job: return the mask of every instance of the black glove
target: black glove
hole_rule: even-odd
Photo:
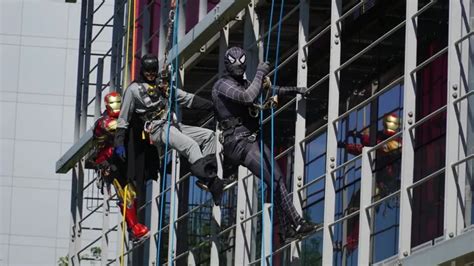
[[[348,132],[347,135],[348,136],[352,137],[361,138],[361,136],[362,136],[360,132],[359,132],[355,129],[353,130]]]
[[[117,128],[116,131],[114,141],[114,146],[116,147],[120,146],[124,146],[125,137],[126,133],[126,129],[124,128]]]
[[[346,148],[347,143],[343,141],[338,141],[337,146],[339,148]]]
[[[213,108],[213,102],[206,99],[195,95],[192,101],[191,108],[191,109],[208,110],[212,110]]]
[[[300,94],[304,95],[308,92],[308,88],[304,87],[290,87],[285,86],[279,87],[281,86],[276,86],[277,94],[282,96],[289,95]]]
[[[306,87],[295,87],[295,90],[297,94],[301,94],[303,95],[307,93],[308,92],[308,88]]]
[[[262,76],[266,76],[270,71],[270,66],[268,62],[260,62],[257,68],[257,72],[260,72],[264,75]]]

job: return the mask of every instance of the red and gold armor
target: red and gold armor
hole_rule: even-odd
[[[134,239],[139,239],[148,235],[149,231],[146,226],[138,222],[136,210],[136,193],[132,184],[128,183],[125,177],[125,171],[120,171],[123,167],[124,162],[115,159],[114,152],[114,139],[117,126],[117,119],[119,115],[121,106],[121,95],[116,92],[111,92],[104,97],[106,110],[100,118],[96,121],[93,131],[96,142],[97,155],[94,160],[99,169],[101,176],[107,182],[112,183],[116,191],[120,201],[119,206],[123,214],[123,202],[126,201],[126,206],[125,219]],[[126,200],[123,199],[127,195]]]
[[[383,130],[377,133],[377,144],[385,140],[394,135],[399,131],[400,125],[400,120],[396,114],[392,113],[384,116],[383,121]],[[365,129],[360,135],[360,144],[354,143],[345,145],[347,150],[350,154],[357,155],[361,154],[363,146],[370,146],[370,140],[369,129]],[[384,153],[390,153],[397,150],[401,147],[401,138],[396,138],[389,141],[382,146],[380,151]]]
[[[377,200],[391,193],[397,183],[396,181],[398,177],[400,165],[397,159],[400,155],[401,139],[396,137],[386,143],[376,151],[376,164],[375,168],[376,176],[376,183],[374,200]],[[383,121],[383,130],[377,131],[377,144],[382,142],[396,134],[400,128],[400,119],[395,113],[385,114]],[[347,252],[352,252],[358,247],[359,227],[358,216],[357,216],[348,220],[348,229],[346,241],[346,246]],[[360,144],[356,143],[352,143],[344,145],[348,153],[355,155],[361,154],[363,146],[370,146],[370,140],[369,129],[365,129],[358,137],[360,138]],[[349,213],[359,209],[360,190],[355,192],[348,205],[348,209]]]

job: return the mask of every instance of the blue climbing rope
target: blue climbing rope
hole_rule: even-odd
[[[274,162],[275,164],[274,155],[274,134],[275,136],[274,127],[274,108],[271,104],[271,156],[270,154],[271,162],[271,204],[272,208],[270,220],[271,225],[270,238],[271,252],[273,245],[273,232],[274,210]],[[280,40],[282,23],[283,14],[284,0],[281,0],[280,12],[279,16],[277,36],[277,42],[275,60],[275,69],[272,84],[276,84],[279,65]],[[275,88],[276,87],[272,86],[272,97],[275,96],[276,92]],[[270,255],[270,266],[272,263],[273,251]]]
[[[179,88],[179,70],[178,66],[179,62],[178,57],[178,38],[179,16],[179,0],[176,0],[176,10],[174,23],[173,42],[173,47],[176,46],[176,53],[172,69],[173,74],[171,78],[171,84],[175,83],[176,85],[176,91]],[[173,231],[175,227],[174,223],[174,219],[170,219],[173,221],[173,225],[169,227],[169,232],[171,235],[171,251],[169,252],[168,265],[174,265],[173,261],[174,245],[174,241],[175,235]],[[174,112],[178,118],[179,116],[179,108],[177,99],[177,91],[174,92]],[[175,218],[176,203],[175,199],[170,201],[172,202],[171,207],[170,216]],[[168,128],[167,138],[167,142],[169,142],[169,130]],[[176,186],[176,183],[172,183],[171,186]]]
[[[265,240],[265,235],[264,231],[265,225],[265,202],[264,169],[263,170],[264,164],[264,140],[263,115],[263,111],[264,110],[260,109],[260,117],[259,121],[260,131],[260,178],[261,200],[262,211],[261,242],[261,265],[266,265]],[[270,12],[269,23],[269,31],[267,37],[267,44],[265,54],[265,62],[268,62],[269,56],[269,52],[271,37],[271,27],[273,20],[274,6],[275,2],[272,0]],[[262,92],[260,95],[260,104],[262,107],[264,103],[263,94]],[[273,170],[272,168],[271,185],[272,195],[273,193]],[[273,202],[271,202],[271,211],[273,214]],[[271,221],[270,227],[273,228],[273,224]],[[270,157],[269,159],[273,161]],[[272,243],[269,244],[272,246]],[[270,262],[271,265],[271,259]]]
[[[271,104],[271,151],[269,160],[271,165],[270,193],[271,197],[270,201],[271,205],[270,210],[270,259],[269,261],[271,266],[273,262],[273,237],[274,205],[274,134],[275,136],[274,127],[274,108]],[[263,209],[265,198],[264,200],[263,171],[263,155],[264,151],[263,149],[264,145],[263,140],[263,110],[260,110],[260,130],[261,134],[260,141],[260,161],[261,165],[260,169],[261,177],[261,188],[262,193],[261,197],[262,203],[262,255],[261,264],[265,266],[266,260],[264,235],[263,231],[264,225],[264,214]],[[275,69],[272,84],[276,84],[279,64],[280,39],[284,5],[284,0],[281,0],[280,11],[278,23],[276,52],[275,57]],[[268,61],[269,55],[269,50],[271,38],[271,32],[275,1],[272,0],[269,23],[269,32],[267,38],[267,45],[265,55],[265,61]],[[272,98],[276,93],[275,87],[272,85]],[[263,104],[263,97],[261,93],[260,98],[260,103]]]
[[[176,54],[175,59],[176,67],[173,62],[173,65],[171,70],[170,79],[168,106],[169,108],[167,116],[167,128],[166,135],[165,150],[162,179],[162,183],[160,193],[160,208],[158,230],[158,236],[156,244],[157,251],[156,260],[156,265],[161,265],[160,261],[161,259],[161,249],[162,231],[164,216],[163,218],[164,208],[164,198],[166,186],[166,180],[169,149],[169,136],[171,126],[172,114],[172,107],[176,108],[176,101],[173,107],[173,97],[177,101],[174,90],[174,79],[177,68],[178,57]],[[176,11],[174,15],[173,32],[173,48],[177,43],[178,14],[179,10],[179,0],[176,0]],[[170,252],[168,259],[168,264],[171,265],[171,259],[172,253]],[[169,227],[170,234],[171,232],[171,224]],[[172,241],[174,241],[173,236],[172,237]]]

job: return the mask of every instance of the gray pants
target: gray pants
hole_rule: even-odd
[[[204,128],[173,123],[169,128],[169,148],[174,149],[181,155],[187,158],[188,162],[192,164],[205,156],[216,153],[216,144],[214,131]],[[156,130],[151,135],[151,140],[158,146],[166,143],[167,139],[168,124],[165,124]]]

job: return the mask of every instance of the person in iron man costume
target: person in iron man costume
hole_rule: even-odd
[[[122,161],[114,155],[114,140],[117,127],[117,119],[120,113],[121,101],[121,95],[116,92],[110,92],[104,98],[106,110],[94,125],[93,134],[96,141],[97,155],[94,160],[100,175],[104,182],[108,184],[108,188],[112,183],[118,195],[120,209],[123,216],[124,208],[123,204],[126,200],[125,220],[133,241],[139,241],[149,237],[149,229],[138,221],[137,214],[137,193],[133,184],[128,180],[127,175],[125,162]]]
[[[380,199],[390,194],[399,188],[399,176],[400,170],[401,138],[394,138],[386,143],[376,151],[376,160],[374,172],[376,173],[376,184],[374,200]],[[400,119],[396,113],[389,113],[384,116],[383,121],[383,130],[378,131],[376,140],[377,144],[383,142],[397,133],[400,127]],[[350,136],[360,139],[360,144],[356,143],[339,143],[339,147],[346,149],[349,154],[356,155],[361,154],[364,146],[370,146],[370,135],[367,129],[361,133],[351,132]],[[353,251],[358,247],[359,229],[359,217],[357,216],[347,220],[348,229],[347,233],[346,248],[349,253]],[[355,211],[359,210],[360,200],[360,190],[354,192],[349,202],[345,215],[347,215]]]
[[[400,158],[401,138],[395,138],[386,143],[376,151],[376,165],[374,170],[377,174],[376,181],[377,186],[376,189],[375,196],[383,197],[390,193],[396,182],[397,177],[399,173],[399,163],[395,162]],[[376,140],[377,144],[382,142],[396,134],[400,127],[400,120],[397,114],[393,113],[389,113],[384,116],[383,121],[383,130],[378,131]],[[358,155],[362,153],[362,148],[365,146],[370,146],[370,135],[367,129],[360,134],[356,132],[351,133],[353,137],[360,139],[360,144],[357,143],[343,144],[348,152],[353,155]]]

